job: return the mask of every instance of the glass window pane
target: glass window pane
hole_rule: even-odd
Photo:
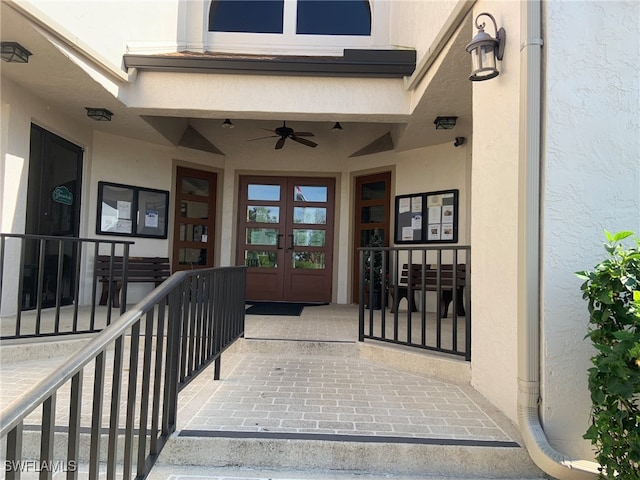
[[[370,35],[371,29],[371,14],[368,0],[297,0],[297,34],[334,35]]]
[[[326,208],[310,207],[294,207],[294,223],[299,224],[326,224]]]
[[[275,246],[277,243],[279,229],[253,228],[246,228],[246,243],[249,245],[268,245]]]
[[[209,15],[209,31],[261,33],[283,33],[283,20],[284,0],[212,0]]]
[[[324,247],[326,240],[326,230],[301,229],[293,229],[294,239],[294,245],[299,246],[305,246]]]
[[[191,177],[183,177],[182,182],[182,193],[192,195],[209,196],[209,181],[206,179]]]
[[[380,223],[385,221],[385,206],[372,206],[370,207],[363,207],[361,210],[361,223]]]
[[[248,187],[248,200],[273,201],[280,201],[280,185],[274,185],[250,184]]]
[[[270,223],[279,223],[279,213],[280,207],[264,206],[247,206],[247,222]]]
[[[186,248],[179,248],[179,265],[206,265],[207,251],[206,247],[202,249]]]
[[[208,227],[203,225],[181,224],[180,227],[180,240],[183,241],[208,242]]]
[[[361,247],[372,246],[383,246],[385,241],[385,234],[384,230],[380,229],[374,229],[370,230],[361,230]]]
[[[367,200],[386,199],[385,181],[381,181],[377,182],[365,184],[362,185],[362,189],[361,200]]]
[[[185,218],[189,218],[208,219],[208,204],[203,202],[185,201],[183,200],[181,203],[181,207],[180,216]]]
[[[327,202],[327,187],[321,186],[307,186],[299,185],[294,187],[293,197],[295,201],[322,202]]]
[[[245,265],[249,267],[270,268],[278,268],[277,259],[277,252],[272,251],[268,252],[264,251],[245,251]]]
[[[302,269],[312,269],[316,270],[321,269],[325,269],[325,254],[321,252],[293,252],[293,268]]]

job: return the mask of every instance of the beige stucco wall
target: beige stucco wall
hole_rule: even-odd
[[[474,14],[489,10],[494,15],[499,26],[503,26],[509,35],[504,58],[500,65],[500,75],[489,81],[473,83],[473,170],[471,175],[472,205],[471,236],[473,265],[472,278],[472,317],[475,325],[472,331],[472,385],[513,420],[517,420],[517,301],[518,295],[517,272],[518,221],[519,85],[519,50],[518,35],[520,16],[519,2],[479,2],[474,9]],[[475,34],[475,30],[469,32],[469,39]]]

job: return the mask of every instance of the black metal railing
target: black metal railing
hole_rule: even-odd
[[[145,479],[170,435],[176,428],[178,392],[208,365],[215,361],[215,378],[219,378],[221,353],[244,333],[246,266],[177,272],[139,303],[107,327],[51,374],[0,412],[0,439],[6,442],[5,479],[19,479],[21,471],[46,466],[50,472],[67,471],[67,479],[88,478],[106,478]],[[88,472],[78,473],[80,463],[87,466]],[[67,446],[63,452],[53,448],[61,443]],[[54,442],[54,437],[65,436],[67,441]],[[81,410],[88,406],[91,412],[88,418]],[[48,471],[39,478],[52,478]],[[83,396],[92,398],[90,402],[82,402]]]
[[[367,247],[359,249],[361,269],[359,273],[359,340],[371,339],[462,356],[469,362],[471,358],[471,312],[470,297],[471,250],[469,246],[447,247]]]
[[[0,311],[4,322],[15,321],[11,329],[3,328],[0,337],[4,339],[95,332],[110,324],[112,315],[112,289],[109,289],[106,311],[101,315],[96,315],[96,301],[99,284],[104,283],[103,287],[113,284],[113,269],[109,273],[110,277],[99,278],[89,260],[97,258],[99,254],[111,256],[111,266],[117,254],[128,261],[131,242],[69,237],[16,234],[0,234]],[[89,313],[86,321],[79,321],[80,295],[86,290],[90,290]],[[127,285],[126,280],[122,284],[119,314],[123,313],[126,305]],[[67,312],[61,317],[61,307],[73,306],[72,313]],[[125,260],[123,276],[127,275]]]

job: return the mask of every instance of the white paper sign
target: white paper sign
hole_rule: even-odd
[[[422,212],[422,197],[412,197],[411,200],[411,211],[414,212]]]
[[[399,213],[405,213],[410,212],[411,205],[410,201],[412,200],[409,198],[400,198],[399,201]]]
[[[131,202],[125,201],[117,201],[117,205],[118,217],[120,219],[131,219]]]
[[[453,224],[442,224],[442,228],[441,237],[442,240],[453,240]]]
[[[410,227],[403,227],[402,230],[402,240],[413,240],[413,234],[414,230]]]
[[[412,221],[411,228],[415,230],[421,230],[422,228],[422,215],[420,214],[414,214],[416,213],[412,214]]]
[[[436,224],[441,222],[441,207],[439,206],[432,206],[428,208],[428,223],[431,224]]]
[[[145,227],[152,228],[157,228],[158,226],[158,212],[156,211],[148,210],[145,215]]]
[[[428,225],[428,230],[427,228],[428,236],[428,240],[441,240],[441,235],[440,226],[439,224],[437,225]]]

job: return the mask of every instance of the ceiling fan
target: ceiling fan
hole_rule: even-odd
[[[282,149],[287,138],[310,147],[315,148],[318,144],[301,137],[305,137],[314,136],[314,134],[310,132],[296,132],[291,128],[286,126],[286,121],[283,121],[283,126],[273,129],[275,130],[263,129],[274,133],[275,135],[268,136],[251,139],[249,141],[258,140],[268,138],[279,138],[275,145],[275,149]]]

